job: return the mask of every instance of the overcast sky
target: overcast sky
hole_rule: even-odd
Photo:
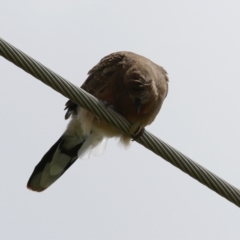
[[[13,45],[78,86],[86,79],[87,73],[101,58],[110,53],[123,50],[135,52],[148,58],[167,69],[169,77],[169,93],[158,116],[152,125],[147,128],[152,133],[236,187],[240,186],[240,16],[240,1],[183,0],[153,1],[39,1],[9,1],[0,0],[0,36]],[[129,149],[121,148],[116,140],[110,139],[103,156],[77,161],[60,179],[44,192],[36,193],[26,189],[26,184],[36,164],[61,135],[67,124],[64,118],[64,105],[67,99],[6,60],[1,57],[0,62],[0,130],[1,161],[0,176],[0,239],[63,239],[104,240],[191,239],[240,239],[240,213],[239,208],[134,141]]]

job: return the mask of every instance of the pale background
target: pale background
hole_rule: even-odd
[[[170,80],[169,94],[157,119],[147,129],[200,164],[235,186],[240,188],[240,1],[196,1],[180,1],[176,0],[156,1],[8,1],[0,0],[0,32],[1,37],[78,86],[82,84],[86,77],[87,71],[104,56],[112,52],[123,50],[132,51],[145,56],[162,66],[168,71]],[[121,148],[116,140],[109,140],[105,153],[102,157],[93,157],[89,160],[79,160],[50,188],[39,194],[26,189],[26,183],[36,164],[63,132],[67,123],[64,119],[64,105],[67,99],[62,96],[3,58],[0,58],[0,131],[1,160],[0,167],[0,239],[101,239],[105,240],[138,239],[240,239],[240,213],[239,208],[135,142],[127,151]]]

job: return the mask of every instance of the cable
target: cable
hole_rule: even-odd
[[[130,125],[123,117],[112,110],[99,103],[97,99],[82,89],[74,85],[27,55],[0,38],[0,55],[24,70],[63,95],[106,121],[125,133],[129,134]],[[240,207],[240,190],[236,188],[198,164],[152,134],[145,130],[145,132],[142,137],[138,138],[136,141],[163,158],[167,161],[214,191],[223,197],[227,199],[239,207]]]

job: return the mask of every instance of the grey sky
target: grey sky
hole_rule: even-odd
[[[88,70],[104,56],[112,52],[123,50],[132,51],[145,56],[165,68],[168,72],[170,81],[168,96],[157,119],[147,129],[163,140],[236,187],[240,187],[240,161],[239,157],[240,141],[240,24],[240,1],[105,1],[0,1],[0,27],[1,37],[78,86],[85,80]],[[117,141],[109,139],[104,156],[77,161],[55,184],[40,194],[26,190],[26,183],[34,168],[44,154],[61,135],[67,123],[64,119],[64,105],[67,99],[4,59],[0,57],[0,101],[1,157],[0,180],[1,197],[0,212],[0,239],[176,239],[240,239],[240,213],[237,207],[135,142],[126,150],[120,147]]]

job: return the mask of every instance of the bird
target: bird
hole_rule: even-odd
[[[111,108],[125,118],[131,125],[129,135],[120,131],[84,108],[69,100],[67,102],[65,106],[66,113],[64,118],[70,120],[64,133],[42,158],[35,168],[27,183],[27,188],[40,193],[46,189],[65,173],[66,170],[79,158],[81,158],[95,151],[102,153],[106,143],[106,139],[115,137],[119,139],[124,146],[128,146],[131,141],[141,137],[146,126],[152,123],[159,112],[168,92],[168,75],[165,69],[145,57],[132,52],[122,51],[110,54],[101,59],[99,63],[88,72],[88,76],[81,88],[94,96],[107,107]]]

